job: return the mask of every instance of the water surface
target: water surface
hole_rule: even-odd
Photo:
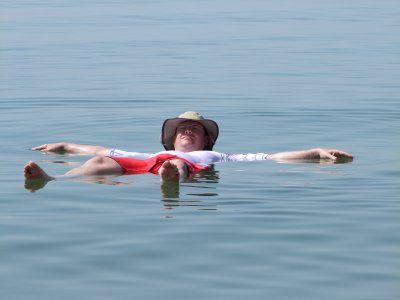
[[[1,254],[0,287],[3,299],[244,299],[398,299],[400,295],[399,214],[400,164],[397,158],[400,147],[399,99],[400,57],[400,4],[396,1],[279,1],[125,1],[21,1],[0,4],[0,89],[1,149],[0,168],[0,250]],[[102,185],[81,180],[51,182],[33,194],[25,189],[22,168],[27,161],[34,160],[51,174],[61,174],[85,161],[89,157],[46,155],[28,150],[33,146],[56,141],[96,144],[128,150],[150,152],[160,150],[159,135],[162,120],[188,110],[197,110],[218,122],[222,131],[215,150],[236,153],[281,151],[317,147],[339,148],[353,153],[356,159],[350,164],[286,164],[271,162],[217,164],[214,171],[183,185],[174,197],[162,197],[158,177],[154,175],[122,176]]]

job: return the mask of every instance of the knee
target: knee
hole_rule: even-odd
[[[117,175],[121,173],[123,171],[119,164],[117,163],[112,159],[108,157],[98,156],[96,156],[87,161],[82,167],[85,171],[85,174],[92,175]]]
[[[90,159],[85,163],[88,165],[101,165],[105,163],[106,159],[106,157],[100,156],[96,156]]]
[[[86,167],[90,169],[99,170],[112,168],[118,166],[119,166],[115,161],[108,157],[100,156],[95,156],[87,161],[84,165]]]

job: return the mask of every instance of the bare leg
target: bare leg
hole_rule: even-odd
[[[71,170],[64,175],[67,176],[94,176],[115,175],[122,175],[123,170],[117,162],[110,158],[101,156],[97,156],[90,159],[81,166],[77,168]]]
[[[79,167],[71,170],[65,174],[58,177],[77,176],[94,176],[117,175],[121,175],[123,171],[119,164],[112,159],[107,157],[95,157],[89,160]],[[57,178],[49,175],[41,168],[37,164],[33,162],[29,162],[24,168],[25,183],[25,187],[31,191],[35,191],[45,186],[47,182]]]

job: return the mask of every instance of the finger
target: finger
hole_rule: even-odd
[[[343,151],[342,150],[340,154],[341,156],[341,157],[354,158],[352,157],[354,156],[349,153]]]
[[[32,148],[32,150],[42,151],[46,151],[47,150],[47,146],[49,145],[46,144],[45,144]]]
[[[40,150],[44,149],[47,145],[42,145],[34,147],[33,146],[32,150]]]
[[[332,160],[336,160],[336,156],[332,153],[335,153],[331,151],[323,151],[321,154],[321,158]]]
[[[338,158],[353,158],[353,156],[349,153],[339,150],[334,149],[332,150],[331,151],[332,155],[336,156]]]

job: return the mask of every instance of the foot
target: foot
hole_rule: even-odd
[[[182,160],[176,159],[174,160],[165,161],[159,170],[159,174],[161,179],[161,193],[163,198],[179,198],[179,182],[187,179],[188,175],[187,166]]]
[[[173,182],[178,182],[186,180],[188,176],[187,166],[186,165],[183,161],[178,159],[174,159],[174,160],[165,161],[159,170],[159,174],[162,182],[166,181]]]
[[[35,163],[31,161],[24,167],[25,184],[25,188],[33,192],[44,187],[47,183],[47,182],[52,180],[55,178],[50,176],[42,169]]]
[[[34,162],[30,161],[24,168],[24,175],[26,179],[40,179],[49,181],[54,179],[54,178],[50,176],[41,168]]]

